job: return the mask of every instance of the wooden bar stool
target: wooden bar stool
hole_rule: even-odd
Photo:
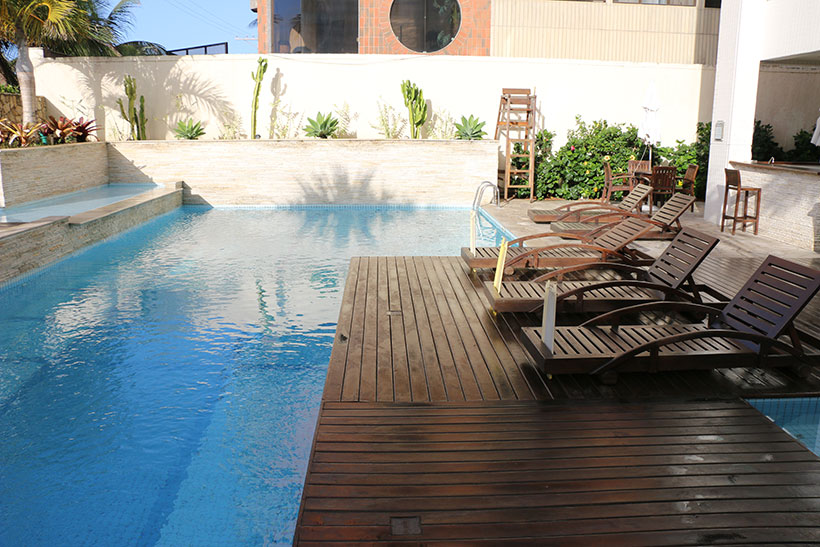
[[[758,235],[758,229],[760,209],[760,203],[762,191],[761,188],[743,187],[741,184],[740,172],[738,170],[726,168],[725,173],[726,182],[721,223],[721,232],[723,232],[726,219],[732,219],[732,234],[734,235],[736,230],[736,226],[739,222],[742,227],[742,231],[746,231],[747,224],[754,224],[754,234]],[[733,215],[727,215],[726,212],[730,190],[736,191],[736,195]],[[748,203],[750,194],[755,194],[755,214],[751,216],[748,213]],[[739,209],[741,198],[743,201],[743,211],[741,216],[739,213]]]

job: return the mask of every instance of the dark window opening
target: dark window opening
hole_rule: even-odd
[[[459,4],[457,0],[394,0],[390,13],[391,28],[401,43],[411,50],[418,52],[432,52],[440,50],[449,45],[455,38],[461,25],[461,13]]]
[[[274,36],[273,53],[358,53],[358,0],[274,0]]]

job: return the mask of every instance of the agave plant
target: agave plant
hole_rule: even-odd
[[[0,121],[0,129],[8,134],[7,141],[9,146],[27,147],[40,142],[42,124],[27,124],[15,123],[4,121]]]
[[[83,117],[80,117],[74,124],[74,129],[73,127],[75,141],[79,143],[83,142],[87,142],[90,137],[97,139],[97,136],[93,134],[99,129],[95,124],[94,126],[95,120],[91,120],[85,121]]]
[[[477,118],[471,115],[467,118],[462,116],[460,125],[457,121],[455,124],[456,128],[456,138],[462,140],[481,140],[487,133],[483,129],[486,122],[482,122]]]
[[[190,117],[187,121],[179,121],[174,131],[176,139],[189,140],[196,140],[205,134],[205,132],[200,122],[196,122]]]
[[[53,116],[49,116],[49,120],[44,124],[42,132],[47,136],[53,138],[54,144],[65,144],[68,140],[70,138],[75,136],[76,123],[72,120],[61,116],[59,119],[55,119]]]
[[[332,112],[324,115],[320,112],[318,112],[315,120],[308,118],[308,125],[304,128],[306,136],[326,139],[332,137],[335,133],[338,127],[338,120],[332,116]]]

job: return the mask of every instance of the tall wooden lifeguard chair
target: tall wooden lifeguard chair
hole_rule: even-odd
[[[502,174],[499,170],[499,182],[502,182],[504,199],[510,199],[510,190],[528,188],[531,202],[535,199],[534,188],[535,173],[534,168],[536,122],[536,95],[530,89],[508,88],[503,88],[501,97],[495,134],[496,141],[503,137],[506,141],[505,150],[505,167]],[[514,158],[523,158],[525,161],[514,161]]]

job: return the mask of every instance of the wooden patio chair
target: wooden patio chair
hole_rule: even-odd
[[[694,197],[695,197],[695,184],[696,178],[699,168],[697,164],[689,164],[683,177],[676,177],[677,180],[682,192]],[[691,208],[694,213],[694,201]]]
[[[723,296],[709,288],[695,283],[692,274],[720,240],[691,229],[683,229],[648,269],[625,264],[598,262],[555,270],[528,281],[505,281],[498,292],[490,281],[484,283],[485,292],[493,310],[500,312],[531,312],[540,309],[543,304],[545,284],[548,280],[557,280],[557,310],[572,312],[602,312],[625,306],[663,300],[680,300],[701,303],[701,293],[706,292],[719,299]],[[574,276],[601,270],[610,271],[625,276],[635,276],[614,280],[563,280],[568,273]]]
[[[551,224],[552,230],[556,232],[585,235],[589,237],[594,237],[596,232],[608,225],[601,226],[599,223],[605,220],[616,222],[628,217],[641,218],[654,225],[655,229],[643,235],[640,239],[672,239],[681,228],[680,218],[694,203],[695,197],[681,193],[676,193],[668,201],[651,216],[632,212],[604,213],[585,219],[585,222],[566,222],[558,221]]]
[[[606,383],[615,383],[619,372],[727,368],[731,367],[796,365],[799,375],[807,375],[820,356],[820,349],[808,355],[803,347],[811,337],[801,335],[794,325],[794,319],[820,289],[820,271],[790,262],[770,255],[734,297],[721,308],[697,303],[663,301],[626,307],[598,316],[577,327],[558,326],[554,330],[554,348],[552,354],[544,345],[538,328],[522,328],[522,342],[536,362],[549,374],[588,373],[596,376]],[[705,314],[710,323],[623,326],[623,315],[649,311]],[[784,334],[789,336],[790,345],[780,339]],[[810,342],[816,347],[819,341],[812,338]]]
[[[638,183],[633,173],[625,173],[613,174],[609,162],[604,162],[604,179],[605,185],[602,198],[605,202],[611,202],[614,192],[630,192]],[[619,180],[622,183],[618,184]]]
[[[590,217],[606,211],[639,211],[642,204],[648,197],[651,192],[651,186],[639,183],[622,201],[613,203],[600,200],[577,201],[552,208],[548,207],[529,208],[528,213],[529,218],[535,223],[548,223],[563,218],[570,217],[574,220],[579,220],[585,217]]]
[[[651,230],[654,226],[644,220],[629,218],[610,227],[591,238],[571,234],[549,233],[535,234],[510,241],[505,269],[510,272],[516,268],[555,268],[599,261],[619,261],[636,264],[649,264],[653,259],[648,254],[626,247],[647,231]],[[472,268],[493,268],[497,266],[499,247],[477,247],[474,256],[469,248],[462,248],[461,253],[462,259]],[[538,247],[524,247],[523,243],[528,240],[549,238],[550,237],[568,238],[578,240],[570,242],[565,241],[548,246]]]
[[[653,206],[658,196],[665,196],[670,197],[675,194],[677,184],[676,175],[677,171],[675,167],[671,166],[653,166],[652,171],[651,184],[652,190],[649,199],[649,212],[652,213]]]

